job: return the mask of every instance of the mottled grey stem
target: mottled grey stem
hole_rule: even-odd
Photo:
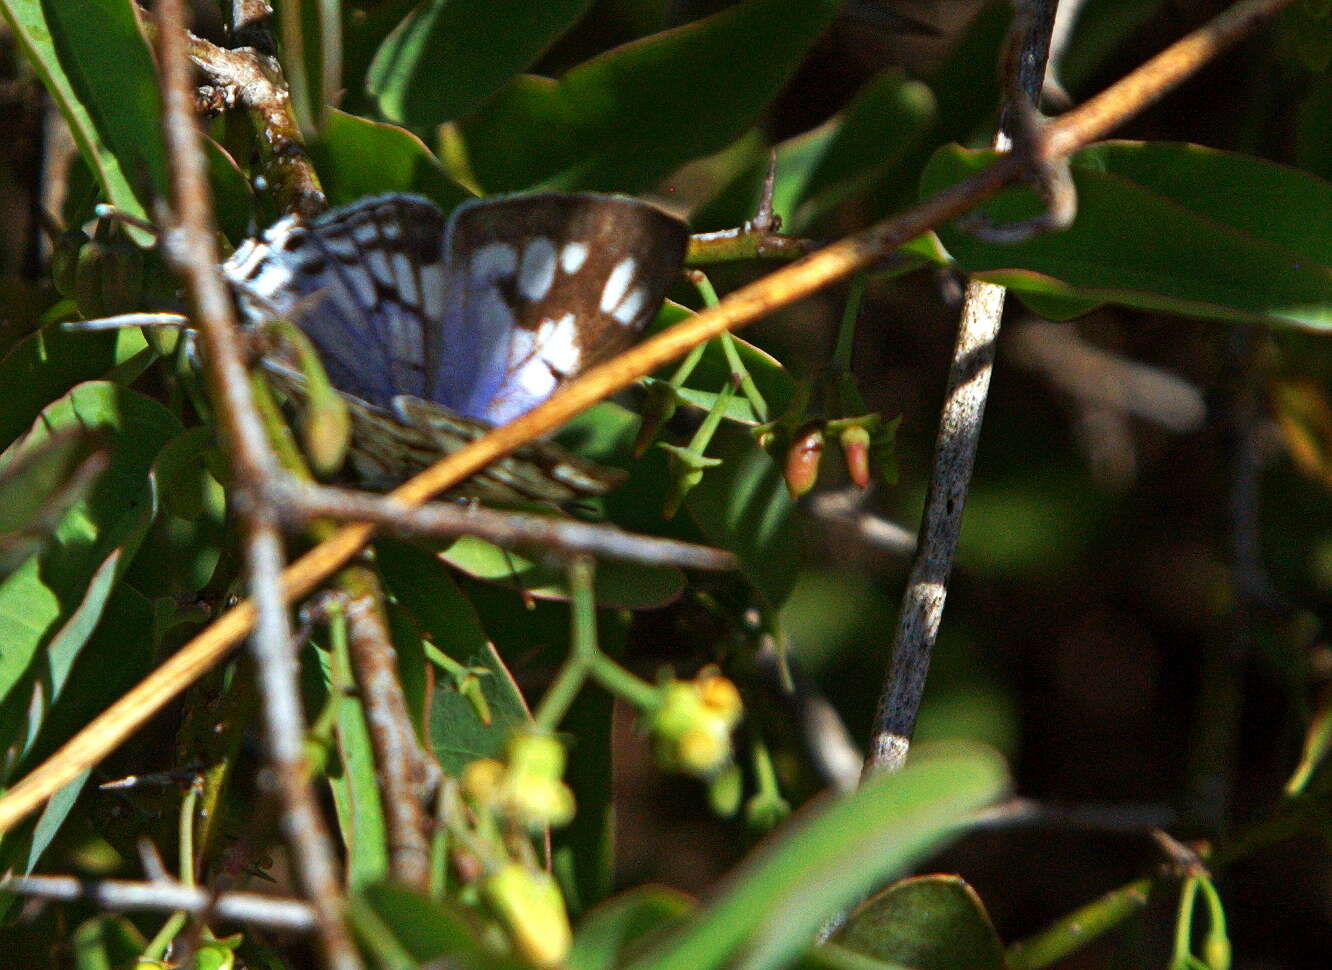
[[[1005,297],[1005,288],[973,279],[967,288],[936,441],[935,455],[916,554],[898,617],[891,663],[876,715],[863,775],[898,770],[905,764],[940,623],[986,403]],[[1019,4],[1015,30],[1021,31],[1006,62],[1008,96],[1002,116],[1006,125],[1013,125],[1021,106],[1013,104],[1015,87],[1030,105],[1038,103],[1056,0],[1029,0]],[[1000,129],[994,147],[1005,151],[1013,145],[1005,127]]]

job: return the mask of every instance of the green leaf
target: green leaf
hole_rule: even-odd
[[[890,70],[869,81],[842,112],[818,127],[783,142],[776,147],[776,174],[773,207],[787,233],[806,234],[826,214],[873,187],[918,146],[935,123],[934,96],[926,84],[905,78],[898,70]],[[754,152],[749,167],[692,218],[698,228],[735,226],[754,211],[768,166],[767,152]]]
[[[210,469],[210,456],[217,448],[214,428],[200,426],[186,430],[163,446],[151,468],[162,509],[144,540],[144,546],[131,567],[129,579],[138,589],[152,596],[171,595],[183,601],[209,584],[227,543],[225,490]]]
[[[787,824],[729,880],[728,890],[681,929],[630,965],[633,970],[704,970],[725,965],[751,970],[782,967],[808,946],[823,921],[894,872],[898,872],[959,834],[970,813],[997,797],[1006,785],[1002,761],[989,749],[959,746],[931,753],[912,762],[900,773],[872,778],[855,793],[818,802]]]
[[[558,565],[552,565],[497,546],[473,536],[461,536],[440,554],[441,559],[472,577],[506,585],[538,599],[568,600],[569,596],[564,570]],[[677,599],[684,589],[684,576],[678,569],[668,566],[650,566],[609,560],[599,564],[595,581],[597,605],[636,609],[660,607]]]
[[[330,766],[328,781],[347,854],[348,884],[354,890],[381,881],[387,876],[389,863],[387,834],[379,788],[375,772],[375,760],[363,703],[354,690],[354,683],[347,659],[335,657],[332,650],[317,650],[317,654],[331,703],[335,704],[336,737],[338,748],[337,764]]]
[[[68,332],[58,325],[51,325],[27,336],[10,350],[0,362],[0,387],[5,388],[5,406],[0,409],[0,447],[7,446],[30,425],[42,408],[80,382],[101,377],[148,349],[140,329],[135,328],[96,333]]]
[[[513,75],[525,69],[590,7],[590,0],[426,0],[405,18],[378,49],[366,81],[381,113],[387,118],[422,130],[461,116],[497,90]]]
[[[1004,949],[979,897],[963,879],[949,875],[931,875],[904,880],[880,892],[856,909],[833,940],[843,947],[877,959],[899,962],[920,970],[1004,970]]]
[[[516,77],[482,108],[462,122],[458,131],[472,177],[489,193],[541,186],[569,189],[587,187],[632,192],[648,189],[686,161],[720,150],[750,128],[842,4],[837,0],[749,0],[709,18],[623,45],[571,69],[558,81],[528,76]]]
[[[326,120],[325,138],[310,148],[331,205],[351,203],[365,196],[389,192],[404,192],[420,194],[434,201],[446,213],[473,196],[451,179],[435,156],[417,136],[399,126],[373,121],[330,108]]]
[[[412,970],[424,964],[439,960],[463,968],[508,968],[519,970],[526,966],[517,961],[495,955],[482,945],[477,931],[463,912],[444,902],[427,899],[399,885],[384,883],[365,888],[350,900],[349,914],[358,936],[384,967],[403,970]]]
[[[27,698],[13,688],[28,677],[38,677],[46,700],[58,697],[74,660],[97,622],[107,598],[134,552],[155,510],[155,494],[148,479],[148,468],[162,444],[180,429],[174,417],[156,402],[113,384],[94,382],[80,385],[45,409],[30,432],[0,456],[0,475],[54,436],[75,427],[99,430],[109,441],[111,461],[85,499],[75,505],[60,523],[48,548],[28,561],[0,585],[0,681],[0,698],[6,699],[0,732],[12,736],[34,712],[27,708]],[[40,652],[39,670],[31,669]]]
[[[73,936],[73,954],[76,970],[107,970],[134,965],[146,946],[148,942],[128,918],[120,915],[106,915],[87,920],[78,927]]]
[[[742,571],[773,607],[781,604],[793,587],[799,563],[798,534],[792,516],[794,506],[778,466],[747,429],[723,423],[708,446],[707,456],[722,459],[722,465],[709,469],[698,486],[691,490],[685,500],[686,509],[709,543],[734,552],[740,559]]]
[[[471,702],[452,687],[447,678],[438,677],[430,706],[429,732],[432,749],[445,772],[456,777],[467,763],[482,758],[500,756],[512,731],[531,722],[527,707],[506,667],[488,639],[473,608],[454,583],[446,568],[431,554],[410,544],[381,539],[376,542],[376,559],[388,590],[413,616],[439,649],[463,666],[489,671],[478,680],[492,718],[484,724]]]
[[[151,197],[165,195],[165,162],[160,138],[156,75],[150,54],[138,29],[129,0],[86,0],[77,4],[61,0],[0,0],[0,5],[19,42],[67,121],[85,160],[95,172],[108,200],[129,214],[146,219]],[[131,230],[131,235],[139,245],[147,245],[151,238],[140,230]]]
[[[1303,172],[1256,159],[1185,144],[1118,143],[1096,146],[1073,157],[1073,170],[1079,201],[1078,218],[1070,229],[1010,245],[987,244],[949,225],[938,232],[946,248],[965,270],[1023,293],[1101,300],[1209,319],[1288,325],[1326,332],[1332,325],[1332,229],[1310,213],[1332,212],[1332,185]],[[923,177],[923,194],[931,194],[990,163],[995,155],[948,146],[935,154]],[[1030,217],[1040,211],[1040,203],[1028,189],[1008,190],[985,207],[991,218],[1001,222]]]
[[[40,548],[74,503],[85,497],[96,475],[106,464],[107,456],[101,440],[96,434],[75,427],[30,449],[20,458],[9,464],[0,475],[0,575],[7,574]]]
[[[36,716],[30,708],[26,754],[15,775],[20,776],[42,762],[92,719],[133,686],[150,670],[158,647],[153,634],[153,605],[123,583],[112,590],[93,633],[73,660],[65,661],[71,665],[59,688],[48,693],[49,707]],[[6,834],[0,842],[0,868],[18,868],[31,873],[70,812],[88,776],[87,771],[61,789],[34,822]],[[21,705],[6,703],[2,716],[4,734],[9,735],[15,709]]]
[[[643,886],[615,897],[590,912],[577,928],[572,949],[568,959],[569,970],[613,970],[623,964],[629,951],[653,935],[667,930],[696,908],[692,899],[667,887]]]

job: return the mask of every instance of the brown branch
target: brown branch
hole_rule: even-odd
[[[191,72],[186,55],[183,0],[160,0],[158,46],[163,106],[163,135],[169,167],[173,210],[163,240],[164,255],[182,281],[203,342],[205,375],[228,448],[233,479],[231,497],[242,524],[250,593],[257,619],[251,642],[263,697],[268,753],[284,809],[283,826],[304,891],[313,904],[325,959],[338,970],[357,970],[362,964],[341,920],[341,893],[331,844],[305,771],[303,742],[305,734],[289,620],[281,585],[283,558],[277,515],[262,493],[263,486],[278,470],[254,406],[239,343],[231,297],[221,277],[206,166],[195,126]]]
[[[346,611],[351,661],[373,750],[387,833],[390,877],[420,892],[428,892],[430,885],[430,817],[424,808],[439,779],[439,767],[428,761],[414,733],[398,671],[396,655],[383,614],[384,595],[376,575],[366,567],[354,565],[338,573],[337,585],[348,594]]]
[[[853,274],[904,242],[980,204],[1028,171],[1020,158],[1006,154],[993,165],[912,208],[820,250],[727,296],[717,305],[580,376],[534,410],[446,458],[392,494],[408,505],[421,504],[521,445],[550,432],[582,410],[721,333],[735,329]],[[220,661],[249,630],[256,616],[253,604],[247,601],[233,607],[0,798],[0,833],[10,828],[85,769],[96,763],[204,671]],[[1093,100],[1107,99],[1115,110],[1100,105],[1086,113],[1076,110],[1047,125],[1040,152],[1053,159],[1065,155],[1106,134],[1113,125],[1162,94],[1227,46],[1291,0],[1242,0],[1214,22],[1161,54]],[[289,601],[304,596],[358,552],[374,533],[373,525],[347,526],[287,568],[283,591]],[[1199,35],[1205,35],[1206,53],[1199,50]]]
[[[316,926],[311,906],[297,900],[270,897],[246,892],[227,892],[216,895],[204,888],[189,886],[171,879],[155,879],[149,883],[120,880],[89,880],[68,876],[30,875],[0,878],[0,890],[34,898],[61,901],[88,901],[102,909],[120,912],[145,911],[181,911],[198,916],[204,915],[266,928],[294,932],[309,932]]]
[[[260,7],[267,8],[266,0],[236,0],[237,10],[248,18],[236,24],[240,41],[255,46],[234,50],[219,47],[186,31],[184,46],[190,60],[219,92],[223,105],[243,107],[253,124],[260,161],[267,180],[282,211],[311,217],[325,210],[327,202],[292,111],[289,94],[280,63],[271,53],[271,37],[265,49],[261,34],[267,34],[266,17],[260,17]],[[157,16],[135,6],[135,11],[147,35],[157,35]]]

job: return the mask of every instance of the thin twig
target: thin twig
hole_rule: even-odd
[[[987,168],[906,211],[826,247],[727,296],[719,304],[574,379],[541,406],[444,459],[392,493],[405,504],[421,504],[518,447],[554,430],[579,412],[723,332],[739,328],[873,264],[883,253],[985,201],[1027,171],[1023,160],[1007,154]],[[0,832],[8,830],[89,766],[98,762],[202,673],[220,661],[249,630],[255,619],[254,605],[247,600],[229,610],[0,798]],[[1103,135],[1138,108],[1153,101],[1291,0],[1242,0],[1207,26],[1177,43],[1094,99],[1090,111],[1075,110],[1046,126],[1040,151],[1050,158],[1068,154]],[[347,526],[287,568],[283,592],[289,601],[305,596],[359,551],[375,532],[372,525]]]
[[[304,902],[243,892],[228,892],[215,895],[208,890],[167,879],[139,882],[120,880],[89,880],[68,876],[30,875],[4,878],[0,882],[0,890],[34,898],[61,901],[88,901],[102,909],[120,912],[143,911],[181,911],[194,915],[208,915],[221,919],[278,930],[307,933],[315,927],[314,911]]]
[[[729,571],[739,567],[734,554],[724,550],[682,541],[627,533],[611,525],[590,524],[562,517],[500,511],[478,506],[439,502],[412,507],[394,498],[288,480],[282,487],[283,513],[306,518],[320,517],[379,524],[395,534],[446,537],[472,535],[506,548],[535,549],[565,557],[587,555],[649,565],[671,565],[704,570]]]
[[[967,287],[936,440],[934,459],[916,553],[899,612],[889,669],[876,713],[864,775],[901,769],[905,763],[941,619],[982,423],[1006,291],[1001,286],[973,279]],[[1037,104],[1056,0],[1033,0],[1019,5],[1011,49],[1021,52],[1007,59],[1007,66],[1018,77],[1021,93],[1012,95]],[[995,147],[1005,151],[1012,143],[1003,129],[995,138]],[[1000,116],[1011,125],[1019,113],[1009,103]]]
[[[158,45],[163,104],[163,133],[171,181],[173,213],[163,240],[164,253],[185,287],[205,352],[205,375],[227,442],[233,479],[232,499],[242,524],[250,594],[258,616],[251,642],[261,686],[268,753],[284,808],[283,826],[303,888],[317,915],[319,938],[328,964],[338,970],[357,970],[362,964],[341,920],[341,895],[332,847],[304,767],[304,725],[288,614],[281,586],[283,555],[276,513],[263,496],[263,486],[278,470],[251,398],[249,380],[240,350],[231,298],[220,273],[206,167],[193,117],[191,71],[186,56],[183,0],[162,0],[156,9],[160,22]]]
[[[354,565],[338,573],[338,586],[349,594],[345,607],[351,660],[373,750],[388,840],[390,877],[404,885],[426,894],[430,883],[430,817],[425,807],[439,779],[439,766],[429,763],[413,730],[393,648],[382,608],[385,598],[376,575],[364,566]]]

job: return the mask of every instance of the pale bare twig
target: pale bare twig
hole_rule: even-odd
[[[978,442],[1004,303],[1004,288],[974,279],[968,283],[936,440],[935,453],[916,554],[899,611],[890,666],[876,713],[864,774],[899,770],[905,763],[941,618]],[[1019,5],[1008,61],[1010,101],[1000,117],[1010,124],[1023,115],[1021,103],[1037,104],[1056,0],[1033,0]],[[1010,146],[1003,127],[994,142],[1001,151]],[[1038,158],[1036,149],[1023,150]],[[1037,137],[1030,130],[1023,138]]]
[[[1025,174],[1025,160],[1006,154],[990,166],[915,206],[847,238],[831,244],[728,295],[719,304],[584,373],[532,411],[449,456],[393,493],[406,504],[419,504],[454,485],[518,447],[554,430],[579,412],[719,334],[740,327],[867,267],[902,243],[967,211]],[[247,633],[255,617],[255,606],[246,600],[224,614],[0,798],[0,831],[8,830],[91,764],[95,764],[172,698],[220,660]],[[1243,0],[1159,55],[1099,95],[1044,127],[1040,153],[1051,158],[1066,155],[1102,136],[1133,113],[1152,103],[1291,0]],[[292,564],[284,574],[284,595],[290,600],[304,596],[358,552],[374,533],[373,525],[348,526]]]
[[[329,517],[348,521],[376,523],[397,534],[448,537],[472,535],[506,548],[534,549],[564,557],[587,555],[649,565],[672,565],[686,568],[723,571],[737,569],[736,557],[728,551],[685,542],[625,532],[611,525],[585,523],[569,518],[494,510],[481,506],[439,502],[413,507],[393,498],[293,481],[282,484],[283,514],[302,517]]]
[[[199,916],[206,914],[221,919],[271,929],[305,933],[315,927],[314,913],[309,905],[297,900],[269,897],[247,892],[229,892],[214,894],[204,888],[188,886],[175,880],[157,878],[147,882],[120,880],[90,880],[60,875],[31,875],[0,878],[0,890],[39,899],[90,902],[102,909],[119,912],[145,911],[184,912]]]
[[[278,470],[251,397],[249,381],[238,340],[231,297],[220,275],[206,166],[195,125],[190,67],[186,59],[183,0],[161,0],[156,9],[161,22],[157,40],[163,104],[163,130],[172,194],[172,212],[163,237],[164,255],[183,283],[204,347],[205,376],[226,438],[233,477],[231,498],[242,524],[250,594],[257,611],[252,641],[263,698],[267,749],[283,805],[283,826],[303,888],[317,913],[318,934],[327,962],[338,970],[357,970],[362,964],[341,920],[341,893],[330,840],[304,769],[304,727],[286,604],[281,585],[283,555],[276,513],[263,494],[263,486]]]

